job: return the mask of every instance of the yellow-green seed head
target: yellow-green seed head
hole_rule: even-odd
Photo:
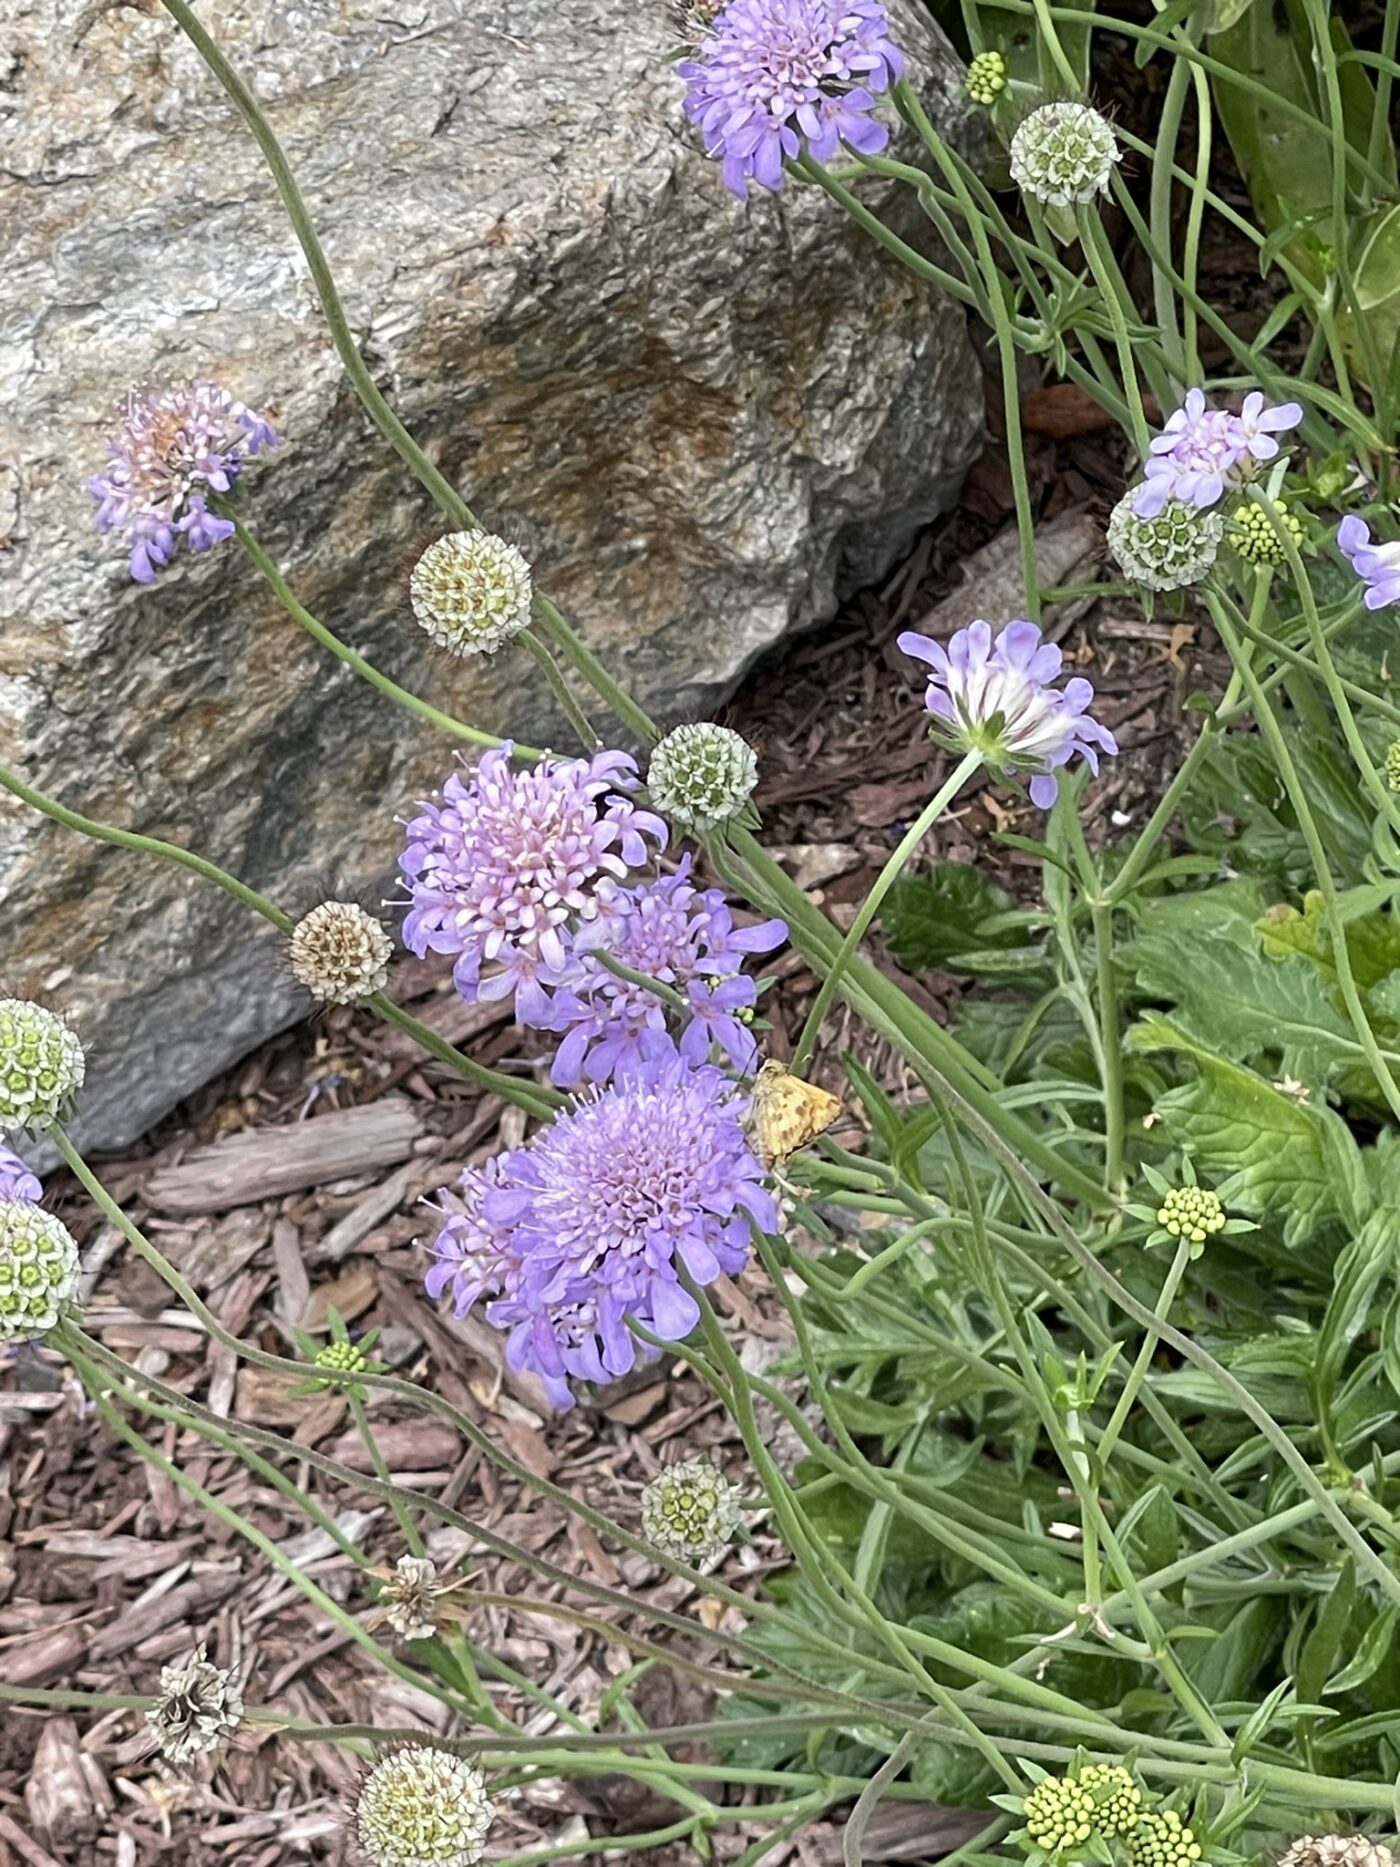
[[[1174,1810],[1143,1811],[1129,1833],[1128,1844],[1131,1867],[1189,1867],[1201,1858],[1202,1850],[1192,1831]]]
[[[1168,1190],[1156,1215],[1157,1222],[1172,1238],[1183,1238],[1194,1244],[1202,1244],[1210,1236],[1220,1231],[1226,1223],[1226,1215],[1217,1195],[1209,1189],[1188,1185]]]
[[[1108,190],[1111,172],[1122,158],[1110,123],[1090,105],[1069,101],[1048,103],[1029,113],[1012,138],[1009,155],[1011,175],[1017,186],[1042,204],[1063,207],[1089,202]]]
[[[481,1859],[493,1812],[481,1771],[468,1760],[429,1745],[407,1745],[378,1759],[361,1788],[354,1815],[358,1840],[373,1867],[473,1867]]]
[[[1158,514],[1145,518],[1134,510],[1135,491],[1129,491],[1116,505],[1107,524],[1107,542],[1114,558],[1127,577],[1151,591],[1172,591],[1199,583],[1215,563],[1225,524],[1217,512],[1203,511],[1176,500],[1169,500]]]
[[[85,1058],[79,1039],[62,1019],[35,1002],[7,997],[0,1000],[0,1132],[46,1126],[63,1115],[85,1076]]]
[[[661,1552],[693,1564],[719,1553],[728,1543],[741,1519],[740,1491],[705,1459],[696,1457],[667,1468],[645,1488],[642,1498],[643,1535]]]
[[[530,567],[521,552],[507,541],[486,531],[455,532],[433,542],[419,557],[410,576],[410,600],[416,620],[435,643],[457,657],[492,653],[529,624],[533,591]]]
[[[60,1320],[63,1308],[77,1293],[80,1254],[70,1233],[57,1217],[26,1200],[0,1200],[0,1343],[24,1340],[49,1332]]]
[[[994,48],[979,53],[971,60],[964,87],[972,101],[984,107],[991,106],[1005,87],[1007,80],[1007,70],[1004,56]]]
[[[754,752],[737,732],[716,723],[702,722],[680,726],[664,736],[652,751],[646,782],[656,809],[677,822],[704,832],[739,815],[757,784],[757,764]]]
[[[1036,1784],[1025,1800],[1024,1819],[1029,1838],[1036,1847],[1047,1853],[1058,1853],[1082,1846],[1095,1832],[1097,1810],[1092,1792],[1088,1787],[1071,1778],[1045,1777]]]
[[[1232,519],[1229,531],[1229,542],[1236,553],[1248,563],[1258,566],[1277,566],[1285,562],[1285,551],[1266,512],[1254,502],[1243,505]],[[1281,522],[1300,552],[1306,539],[1305,527],[1295,512],[1280,508]]]

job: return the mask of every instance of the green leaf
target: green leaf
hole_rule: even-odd
[[[1357,1643],[1353,1657],[1322,1688],[1324,1695],[1330,1696],[1353,1691],[1366,1683],[1375,1673],[1386,1658],[1395,1637],[1397,1621],[1400,1617],[1400,1607],[1391,1602],[1377,1614]]]
[[[1353,1559],[1349,1554],[1344,1560],[1333,1587],[1321,1606],[1315,1624],[1304,1645],[1297,1670],[1296,1690],[1299,1700],[1312,1704],[1322,1693],[1346,1633],[1356,1599],[1355,1567]]]
[[[915,974],[939,968],[956,955],[980,948],[998,951],[1027,948],[1031,942],[1023,921],[1001,919],[995,928],[986,925],[995,918],[1007,916],[1014,905],[1013,898],[973,865],[949,861],[938,863],[930,877],[903,877],[893,885],[883,911],[882,926],[888,946],[902,965]]]
[[[1128,1032],[1127,1047],[1135,1052],[1174,1052],[1189,1057],[1197,1068],[1197,1079],[1160,1097],[1156,1107],[1170,1138],[1192,1157],[1205,1179],[1229,1176],[1217,1189],[1227,1206],[1251,1216],[1272,1215],[1282,1220],[1284,1242],[1292,1247],[1308,1240],[1323,1221],[1344,1216],[1359,1224],[1369,1196],[1359,1150],[1344,1123],[1328,1109],[1302,1105],[1241,1065],[1220,1055],[1172,1020],[1150,1013]]]
[[[1185,1660],[1186,1668],[1203,1697],[1211,1704],[1242,1697],[1251,1690],[1263,1664],[1281,1640],[1286,1612],[1276,1597],[1255,1597],[1237,1611],[1215,1641],[1199,1649],[1192,1649]]]

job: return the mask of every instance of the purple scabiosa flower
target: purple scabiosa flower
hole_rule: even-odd
[[[507,1333],[507,1365],[539,1376],[556,1406],[571,1406],[570,1378],[602,1383],[628,1372],[641,1347],[627,1325],[631,1318],[664,1340],[681,1340],[699,1321],[698,1307],[679,1279],[682,1269],[699,1285],[743,1270],[750,1248],[749,1218],[766,1229],[776,1225],[777,1211],[741,1125],[745,1101],[716,1067],[690,1065],[672,1045],[667,1054],[642,1061],[608,1089],[582,1098],[524,1146],[497,1158],[442,1195],[443,1220],[426,1280],[430,1296],[451,1293],[458,1315],[485,1298],[484,1319]]]
[[[684,995],[691,1015],[680,1041],[681,1054],[692,1063],[707,1062],[712,1041],[738,1072],[751,1070],[758,1046],[742,1014],[757,1002],[757,983],[740,970],[749,954],[770,952],[786,939],[786,924],[778,919],[739,929],[720,890],[697,890],[690,881],[690,858],[686,855],[675,874],[618,895],[607,916],[582,929],[576,942],[576,980],[554,994],[547,1028],[564,1034],[550,1071],[553,1083],[571,1089],[586,1081],[600,1084],[637,1064],[670,1053],[666,1007],[652,991],[609,970],[598,955],[603,952]]]
[[[993,641],[991,625],[980,619],[953,635],[946,648],[921,633],[906,631],[897,638],[901,651],[932,665],[924,704],[958,750],[981,752],[989,764],[1007,773],[1030,772],[1030,797],[1039,808],[1050,808],[1059,792],[1055,771],[1079,753],[1096,773],[1098,751],[1117,753],[1114,736],[1087,712],[1094,695],[1091,683],[1082,677],[1071,678],[1061,690],[1051,684],[1060,676],[1063,658],[1059,648],[1042,641],[1040,628],[1028,621],[1012,620]]]
[[[1369,526],[1355,515],[1345,517],[1338,528],[1337,542],[1352,568],[1367,586],[1364,600],[1366,608],[1374,610],[1400,603],[1400,542],[1372,545]]]
[[[624,794],[638,782],[635,762],[621,751],[603,751],[586,760],[543,759],[532,768],[513,769],[511,743],[484,753],[470,775],[449,777],[439,800],[423,802],[420,815],[407,823],[407,843],[399,862],[412,900],[402,931],[405,945],[420,957],[430,950],[459,955],[454,971],[457,988],[467,1000],[515,997],[521,1021],[546,1025],[549,1013],[548,989],[568,980],[575,931],[609,910],[623,880],[649,856],[648,839],[663,847],[668,833],[660,817],[639,809]]]
[[[903,74],[903,58],[889,38],[889,20],[882,0],[734,0],[716,17],[694,56],[676,66],[687,87],[685,111],[703,133],[707,154],[722,158],[725,184],[741,199],[747,199],[750,182],[776,192],[783,184],[785,162],[804,154],[824,163],[837,155],[843,142],[860,153],[877,153],[888,144],[888,129],[872,116],[877,97]]]
[[[42,1185],[23,1160],[11,1150],[0,1144],[0,1201],[15,1201],[38,1202],[42,1196]]]
[[[1273,436],[1297,426],[1304,414],[1296,402],[1267,409],[1261,391],[1247,395],[1240,414],[1209,406],[1199,387],[1188,391],[1182,406],[1167,419],[1162,432],[1151,441],[1149,458],[1144,465],[1144,479],[1134,495],[1134,510],[1140,518],[1154,518],[1171,499],[1203,511],[1215,504],[1252,471],[1253,464],[1276,458],[1280,446]]]
[[[234,533],[233,523],[208,510],[207,492],[229,493],[247,458],[279,443],[271,424],[213,381],[196,381],[155,393],[132,392],[123,406],[121,431],[108,442],[109,465],[88,481],[88,489],[97,503],[96,525],[99,532],[123,531],[129,537],[131,575],[148,584],[170,560],[182,535],[192,551],[205,551]]]

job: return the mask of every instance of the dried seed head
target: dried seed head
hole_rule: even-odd
[[[1188,1867],[1201,1858],[1202,1850],[1192,1831],[1175,1811],[1143,1811],[1130,1831],[1128,1841],[1129,1857],[1132,1867]]]
[[[758,782],[755,752],[737,732],[718,724],[703,722],[679,726],[662,738],[652,752],[646,782],[656,809],[679,823],[704,832],[739,815]]]
[[[533,581],[527,560],[515,546],[492,533],[464,531],[441,537],[424,550],[410,573],[410,600],[416,620],[435,643],[457,657],[492,653],[530,623]]]
[[[315,998],[330,1004],[350,1004],[383,989],[388,980],[388,964],[393,954],[392,940],[382,925],[357,904],[329,900],[315,907],[297,923],[290,937],[290,962],[295,977]]]
[[[1193,1244],[1203,1244],[1208,1237],[1220,1231],[1226,1225],[1226,1214],[1216,1192],[1194,1185],[1170,1189],[1163,1197],[1163,1202],[1156,1215],[1158,1225],[1173,1238],[1184,1238]]]
[[[992,105],[1007,83],[1007,69],[1005,60],[1000,50],[990,49],[977,54],[970,63],[965,82],[965,88],[972,101],[985,107]]]
[[[406,1554],[400,1557],[384,1590],[385,1617],[392,1628],[405,1640],[431,1639],[437,1630],[436,1596],[438,1592],[436,1566],[430,1559]]]
[[[1279,1867],[1395,1867],[1395,1860],[1390,1848],[1363,1835],[1328,1835],[1317,1837],[1305,1835],[1296,1840],[1281,1857]]]
[[[1179,501],[1170,501],[1153,517],[1143,517],[1134,510],[1135,492],[1129,492],[1117,503],[1108,521],[1107,536],[1110,551],[1127,578],[1153,591],[1170,591],[1198,583],[1215,563],[1224,528],[1223,518],[1215,512],[1199,510]]]
[[[58,1323],[63,1308],[76,1294],[80,1259],[74,1239],[59,1219],[26,1199],[0,1199],[0,1343],[27,1339],[46,1333]]]
[[[62,1116],[85,1077],[85,1056],[77,1036],[61,1018],[35,1002],[14,998],[0,999],[0,1132],[45,1126]]]
[[[1010,149],[1010,171],[1016,184],[1043,205],[1063,207],[1092,201],[1096,194],[1107,192],[1112,168],[1122,159],[1111,127],[1106,118],[1090,106],[1075,102],[1057,102],[1044,105],[1029,114],[1014,134]]]
[[[473,1867],[481,1858],[493,1811],[481,1771],[469,1761],[432,1746],[410,1745],[381,1756],[364,1781],[356,1804],[355,1821],[359,1842],[373,1867]]]
[[[201,1642],[185,1662],[163,1666],[160,1677],[160,1691],[145,1717],[165,1760],[178,1766],[198,1755],[214,1752],[235,1731],[242,1717],[243,1704],[235,1672],[217,1667],[206,1659],[206,1647]]]
[[[1251,502],[1241,506],[1232,519],[1229,532],[1229,541],[1236,554],[1252,565],[1277,566],[1285,562],[1285,550],[1266,512],[1257,504]],[[1300,552],[1306,540],[1306,531],[1297,513],[1280,508],[1281,522]]]
[[[659,1551],[693,1564],[717,1554],[727,1545],[741,1519],[741,1491],[716,1470],[706,1458],[694,1458],[666,1468],[645,1489],[642,1496],[643,1534]]]

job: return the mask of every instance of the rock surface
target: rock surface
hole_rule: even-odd
[[[879,574],[918,523],[950,503],[977,440],[981,388],[960,312],[924,291],[813,191],[735,204],[685,126],[666,50],[665,0],[421,0],[387,11],[375,0],[206,0],[200,14],[266,105],[305,191],[366,358],[416,434],[486,518],[530,546],[545,587],[663,720],[703,714],[784,631],[831,613],[840,587]],[[74,808],[197,849],[296,911],[319,899],[317,877],[372,901],[393,873],[397,815],[448,772],[453,743],[379,698],[292,626],[235,546],[177,564],[152,590],[128,582],[121,549],[93,535],[85,484],[125,387],[209,374],[276,415],[287,445],[243,482],[244,512],[309,609],[402,683],[486,730],[567,745],[531,663],[515,649],[481,673],[435,659],[406,617],[403,554],[435,517],[344,385],[301,258],[258,153],[196,54],[155,1],[12,0],[0,31],[0,231],[7,260],[0,282],[0,749],[7,765]],[[91,1054],[79,1130],[89,1145],[119,1144],[302,1009],[267,930],[218,890],[157,859],[89,842],[0,797],[0,906],[5,980],[72,1013]],[[954,60],[920,7],[896,14],[929,107],[956,141],[969,136]]]

